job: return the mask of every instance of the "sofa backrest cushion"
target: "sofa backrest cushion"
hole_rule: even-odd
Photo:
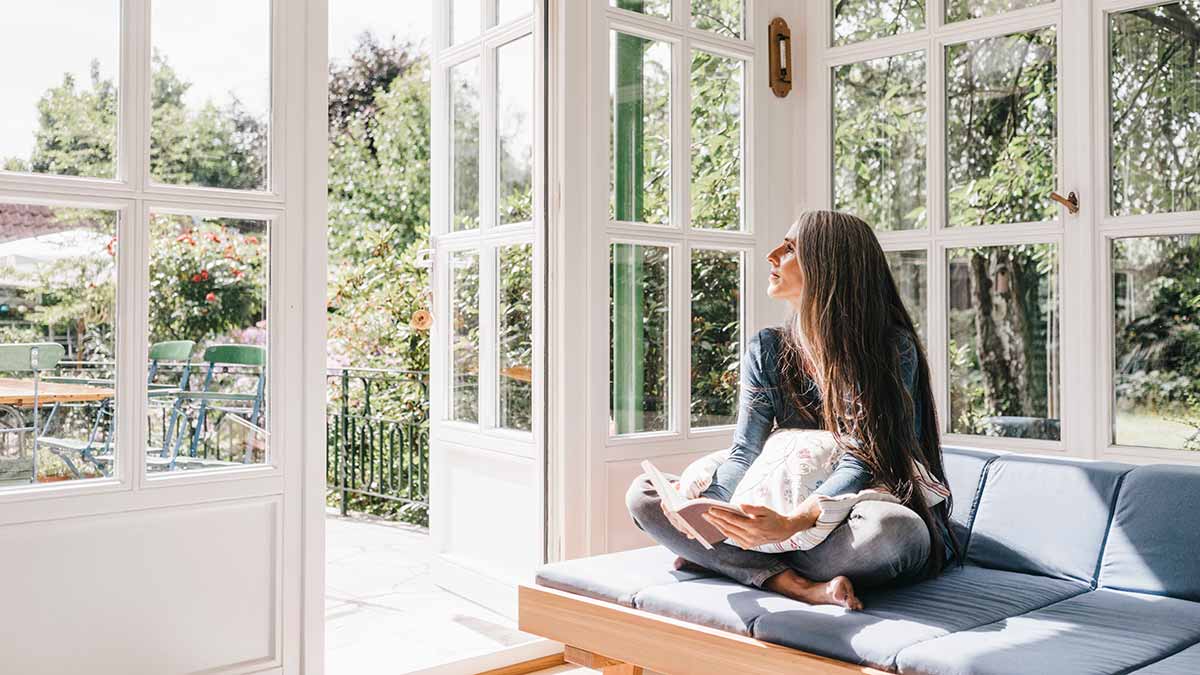
[[[967,557],[972,562],[987,567],[1094,583],[1099,561],[1120,479],[1132,467],[1124,464],[1060,459],[1046,457],[1007,455],[998,458],[989,465],[973,523]]]
[[[1133,469],[1124,479],[1118,497],[1101,567],[1099,585],[1116,589],[1164,595],[1200,602],[1200,467],[1169,465],[1151,465]]]
[[[974,510],[985,468],[988,463],[1004,453],[965,448],[943,447],[943,465],[952,496],[953,508],[951,515],[951,525],[960,544],[966,546]]]

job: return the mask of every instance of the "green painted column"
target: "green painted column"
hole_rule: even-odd
[[[614,419],[618,433],[629,433],[643,430],[644,354],[643,280],[642,246],[618,245],[612,250],[612,270],[613,314],[612,337],[614,342],[612,395]],[[646,39],[617,33],[615,37],[614,166],[614,216],[619,221],[639,222],[643,220],[644,148],[644,98],[643,67]],[[639,12],[643,10],[643,0],[619,0],[618,7]]]

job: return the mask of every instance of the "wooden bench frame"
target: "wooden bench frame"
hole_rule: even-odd
[[[671,675],[728,675],[732,673],[770,675],[818,675],[831,674],[888,675],[885,671],[838,661],[747,637],[545,587],[523,585],[518,588],[519,630],[565,644],[564,658],[568,662],[602,671],[606,675],[642,675],[643,669]]]

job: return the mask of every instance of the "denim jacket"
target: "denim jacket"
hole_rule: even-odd
[[[775,428],[811,428],[812,424],[805,419],[785,397],[779,381],[780,328],[765,328],[752,337],[742,360],[738,417],[730,455],[715,471],[712,483],[701,495],[726,502],[730,500],[736,487],[762,450],[766,439]],[[845,453],[827,480],[817,487],[815,494],[830,496],[857,492],[871,486],[874,481],[870,469],[853,453]],[[929,404],[916,391],[918,358],[916,346],[910,337],[902,335],[897,338],[902,379],[914,403],[914,428],[920,438],[924,406]],[[801,394],[819,411],[820,393],[813,382]],[[939,523],[950,558],[952,554],[945,523]]]

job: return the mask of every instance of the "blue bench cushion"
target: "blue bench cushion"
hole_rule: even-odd
[[[1080,583],[969,566],[950,570],[938,578],[902,588],[863,593],[864,611],[850,612],[828,606],[811,606],[772,594],[762,602],[764,613],[754,621],[752,635],[758,639],[845,661],[892,669],[897,654],[905,647],[952,633],[990,623],[1011,615],[1031,611],[1087,591],[1087,587]]]
[[[961,546],[966,546],[976,499],[978,498],[983,472],[988,464],[1002,453],[971,449],[946,447],[943,452],[943,463],[948,484],[951,490],[953,505],[951,516],[951,525]]]
[[[1124,464],[1065,460],[1050,458],[1007,455],[998,458],[989,465],[973,523],[968,550],[968,560],[986,567],[1093,583],[1120,478],[1132,467]]]
[[[1137,675],[1195,675],[1200,672],[1200,644],[1197,644],[1133,672]]]
[[[578,559],[547,565],[539,569],[536,576],[536,584],[633,607],[633,595],[648,587],[708,577],[712,573],[674,570],[673,565],[676,556],[663,546],[653,546],[629,551]]]
[[[1100,584],[1104,587],[1166,595],[1200,602],[1200,526],[1195,519],[1200,512],[1200,467],[1157,465],[1137,468],[1127,474],[1120,490],[1101,567]]]
[[[1020,669],[1017,664],[1036,664],[1036,671],[1058,675],[1108,675],[1155,662],[1200,640],[1200,604],[1171,598],[1103,589],[1086,593],[1038,610],[998,621],[972,630],[955,633],[902,649],[896,661],[901,673],[920,673],[928,675],[1006,675]]]

